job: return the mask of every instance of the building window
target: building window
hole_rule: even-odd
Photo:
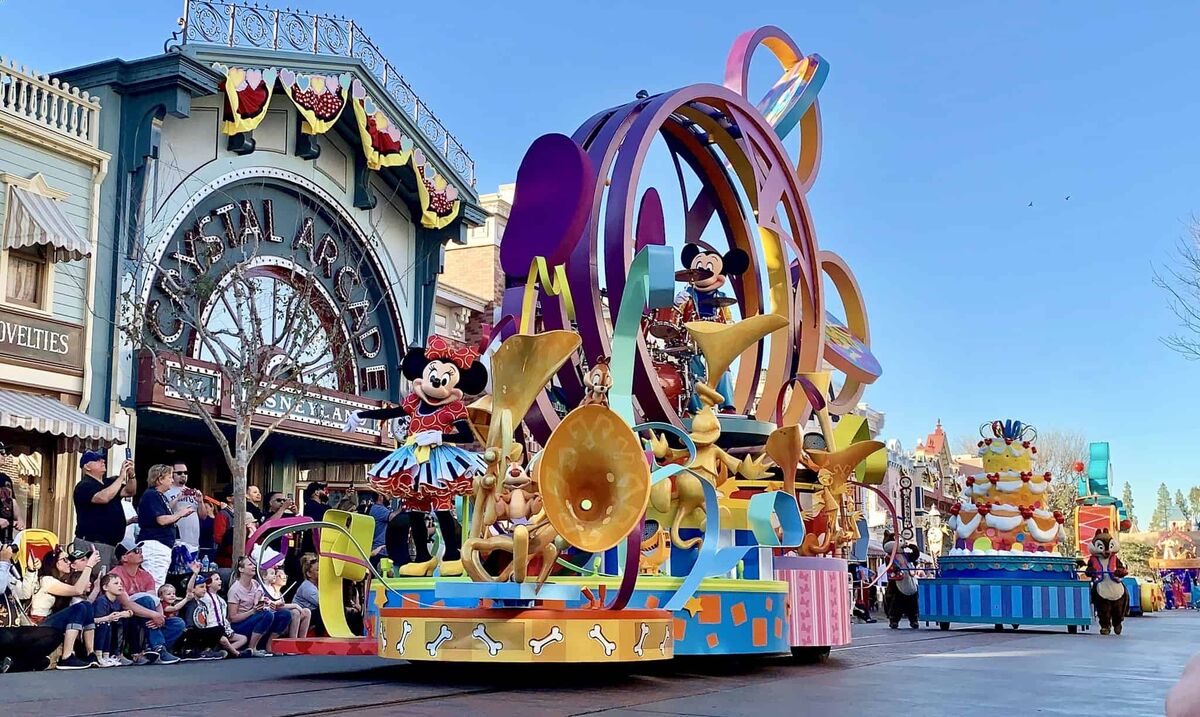
[[[5,295],[7,303],[38,309],[44,309],[48,263],[44,249],[23,248],[7,252],[7,275]]]

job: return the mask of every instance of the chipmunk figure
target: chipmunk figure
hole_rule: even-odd
[[[609,403],[608,394],[613,384],[613,380],[610,369],[610,357],[602,356],[597,358],[594,364],[585,377],[585,396],[580,405],[600,405],[608,407]]]
[[[1091,541],[1087,546],[1091,554],[1084,573],[1092,580],[1091,595],[1100,625],[1100,635],[1107,635],[1111,632],[1117,635],[1121,634],[1123,621],[1129,602],[1129,596],[1122,579],[1129,574],[1127,568],[1117,556],[1119,545],[1108,529],[1104,528],[1096,531]]]

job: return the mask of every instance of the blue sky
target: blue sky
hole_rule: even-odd
[[[1151,277],[1200,207],[1195,171],[1200,164],[1200,96],[1195,87],[1194,27],[1200,26],[1200,6],[1189,3],[895,3],[696,2],[687,13],[671,10],[677,3],[608,2],[397,4],[305,0],[305,9],[344,13],[360,23],[477,160],[481,192],[511,179],[528,143],[544,132],[569,132],[595,111],[626,101],[642,87],[656,93],[696,82],[720,82],[729,42],[742,30],[775,23],[832,66],[821,96],[824,132],[823,166],[810,200],[820,243],[849,259],[867,296],[875,350],[886,372],[864,399],[887,414],[886,432],[911,448],[940,418],[954,441],[995,417],[1015,417],[1045,428],[1072,429],[1111,443],[1117,485],[1132,480],[1138,514],[1147,520],[1159,481],[1185,490],[1200,480],[1186,446],[1193,445],[1200,370],[1158,343],[1175,323]],[[0,52],[45,72],[117,56],[129,59],[158,53],[183,2],[95,3],[0,0]]]

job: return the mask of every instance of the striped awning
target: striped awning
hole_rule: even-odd
[[[66,216],[57,202],[53,199],[19,187],[12,186],[12,203],[7,234],[9,249],[44,246],[50,249],[56,261],[79,261],[91,254],[90,245]]]
[[[7,390],[0,390],[0,427],[20,429],[58,436],[68,440],[74,449],[106,448],[115,443],[126,443],[127,438],[125,430],[92,417],[53,398]]]

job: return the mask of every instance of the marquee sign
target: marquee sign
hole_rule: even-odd
[[[338,391],[386,401],[402,352],[402,332],[387,309],[391,300],[388,287],[356,227],[307,191],[274,178],[261,177],[227,184],[197,202],[162,254],[147,297],[147,328],[154,345],[170,352],[199,359],[197,340],[179,315],[186,308],[189,315],[204,316],[208,304],[219,305],[215,298],[229,269],[238,262],[247,262],[252,270],[281,283],[294,284],[301,275],[304,287],[316,285],[311,300],[332,343],[347,345],[354,365],[339,378]]]
[[[304,391],[286,388],[275,393],[256,411],[254,426],[265,426],[282,416],[287,416],[277,430],[309,436],[316,435],[329,440],[385,448],[392,446],[387,426],[375,420],[364,419],[353,433],[344,433],[342,429],[351,413],[383,407],[384,402],[338,392],[310,388]],[[189,398],[193,397],[207,406],[207,410],[217,422],[230,422],[233,418],[225,382],[218,366],[207,362],[175,356],[159,356],[156,366],[154,354],[145,351],[139,358],[138,375],[165,377],[165,380],[143,380],[139,382],[136,405],[191,413]]]

